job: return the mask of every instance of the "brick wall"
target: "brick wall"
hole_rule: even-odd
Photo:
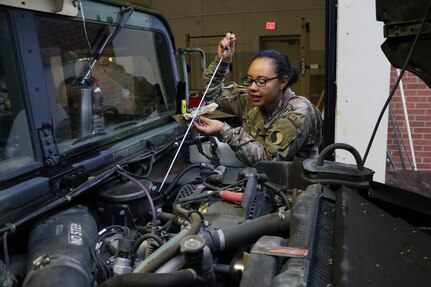
[[[416,161],[417,170],[424,171],[431,171],[431,89],[419,78],[410,72],[406,71],[402,79],[404,89],[405,99],[407,109]],[[412,159],[403,109],[402,101],[400,95],[399,87],[391,101],[391,105],[396,122],[394,124],[389,113],[388,136],[388,153],[391,155],[392,161],[396,169],[403,169],[402,160],[404,161],[406,169],[412,169],[411,164]],[[397,78],[396,69],[391,68],[391,89]],[[394,130],[397,125],[398,140],[402,152],[401,156],[398,148]],[[387,169],[393,169],[392,165],[388,162]]]

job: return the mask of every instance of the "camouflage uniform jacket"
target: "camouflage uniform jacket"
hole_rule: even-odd
[[[232,83],[224,85],[224,79],[229,70],[229,63],[221,62],[220,66],[206,95],[206,99],[219,105],[219,109],[234,114],[242,120],[242,126],[233,128],[226,123],[218,137],[222,142],[226,142],[234,151],[239,160],[248,165],[252,165],[260,160],[291,160],[295,156],[303,158],[314,157],[318,155],[318,149],[321,139],[322,120],[320,113],[316,107],[304,97],[296,96],[290,88],[286,89],[283,98],[273,113],[269,114],[262,108],[253,105],[245,87]],[[214,61],[207,69],[203,76],[205,86],[207,86],[218,62]]]

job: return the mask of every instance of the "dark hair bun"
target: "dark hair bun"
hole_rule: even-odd
[[[291,65],[291,71],[289,77],[289,82],[288,86],[290,86],[297,82],[298,78],[298,70],[295,66]]]
[[[269,58],[273,60],[276,67],[275,68],[276,72],[279,77],[285,76],[289,76],[289,82],[287,87],[289,87],[298,81],[298,72],[297,68],[292,65],[291,64],[287,55],[275,50],[264,50],[259,52],[255,56],[253,60],[260,58]]]

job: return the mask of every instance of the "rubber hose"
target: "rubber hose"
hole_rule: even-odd
[[[146,240],[148,239],[152,239],[156,241],[159,245],[159,247],[163,245],[163,241],[162,238],[155,234],[149,233],[147,233],[137,239],[134,246],[134,251],[136,252],[141,244]]]
[[[279,190],[275,191],[275,192],[282,200],[285,206],[287,206],[288,209],[291,209],[291,205],[288,198],[284,192],[280,190]]]
[[[161,212],[159,213],[158,214],[159,218],[162,222],[166,222],[172,220],[174,220],[176,216],[176,215],[171,213],[165,212]]]
[[[289,219],[290,221],[290,211],[282,213],[275,213],[263,216],[239,225],[212,231],[209,232],[210,238],[205,238],[208,246],[210,247],[211,251],[216,252],[234,249],[247,244],[255,242],[263,235],[279,235],[277,236],[287,235],[290,229]]]
[[[186,215],[190,214],[190,210],[186,209],[181,206],[181,204],[176,204],[174,210],[176,214],[184,218],[185,216],[186,218]]]
[[[148,272],[153,272],[159,268],[179,253],[180,249],[180,243],[181,239],[188,235],[195,235],[200,230],[201,224],[201,219],[200,215],[196,213],[191,213],[190,218],[191,224],[186,228],[182,229],[181,231],[160,247],[153,253],[136,267],[133,271],[133,273]]]
[[[179,287],[198,286],[197,283],[200,282],[197,275],[194,270],[189,269],[181,270],[174,273],[157,274],[155,273],[132,273],[119,275],[112,277],[98,285],[98,287],[140,287],[144,286],[161,287],[167,287],[174,286]]]

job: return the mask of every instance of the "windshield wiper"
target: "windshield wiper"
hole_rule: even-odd
[[[128,7],[122,10],[122,15],[118,24],[115,30],[110,34],[106,37],[105,41],[103,41],[95,52],[91,61],[89,64],[87,69],[79,84],[83,86],[90,76],[92,70],[94,66],[99,59],[102,55],[106,47],[110,44],[127,22],[129,19],[133,11],[133,7]]]
[[[120,124],[113,129],[116,130],[124,128],[130,126],[135,125],[139,122],[133,121],[129,121],[131,122],[127,122]]]
[[[102,133],[91,134],[87,136],[82,137],[76,140],[72,143],[72,145],[76,145],[76,144],[84,142],[90,139],[92,139],[99,136],[105,135],[108,133],[104,132],[100,132]]]

